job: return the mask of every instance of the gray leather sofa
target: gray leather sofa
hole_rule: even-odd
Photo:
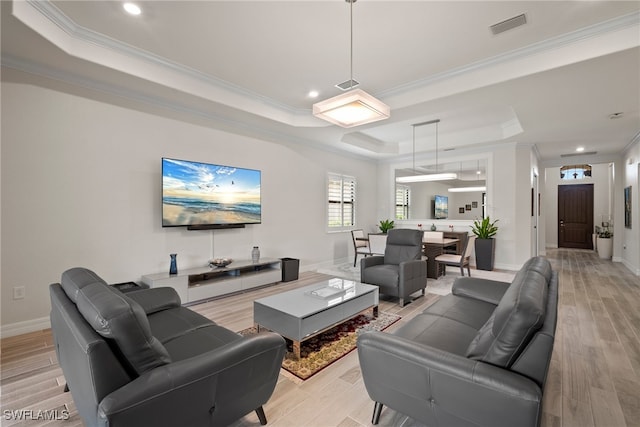
[[[540,425],[543,391],[553,348],[557,317],[558,279],[547,259],[536,257],[527,261],[511,283],[466,277],[456,279],[451,294],[442,298],[393,333],[367,332],[359,336],[357,346],[364,382],[370,398],[375,401],[373,423],[378,423],[384,405],[430,426],[514,426],[523,427]]]
[[[73,268],[62,274],[61,283],[50,285],[52,329],[58,360],[79,413],[87,426],[224,426],[253,411],[257,413],[262,425],[267,423],[262,407],[273,393],[285,352],[285,343],[282,337],[273,333],[263,333],[248,337],[243,337],[182,306],[179,297],[172,288],[152,288],[124,294],[106,283],[92,271],[82,268]]]
[[[426,260],[422,260],[422,242],[423,232],[419,230],[405,229],[393,229],[388,232],[384,256],[370,256],[361,260],[361,282],[379,286],[379,292],[386,295],[398,297],[400,306],[403,307],[405,302],[413,293],[420,291],[423,296],[427,285],[427,267]]]

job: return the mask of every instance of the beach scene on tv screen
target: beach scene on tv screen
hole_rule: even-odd
[[[217,165],[170,159],[164,158],[163,163],[163,226],[253,223],[259,223],[261,219],[260,188],[260,171]]]

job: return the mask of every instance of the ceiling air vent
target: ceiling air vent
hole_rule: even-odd
[[[591,151],[589,152],[583,152],[575,153],[561,154],[560,157],[569,157],[578,156],[589,155],[593,155],[597,154],[597,151]]]
[[[355,88],[359,85],[359,82],[353,79],[351,79],[344,82],[334,85],[338,88],[344,91],[346,91]]]
[[[493,35],[497,35],[501,33],[523,25],[527,23],[527,20],[525,14],[521,14],[498,23],[491,26],[490,25],[490,29]]]

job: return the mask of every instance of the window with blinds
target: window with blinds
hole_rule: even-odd
[[[405,220],[409,219],[409,212],[410,190],[409,186],[400,185],[396,185],[395,202],[395,219],[400,220]]]
[[[355,177],[333,174],[328,174],[327,196],[328,228],[332,231],[339,231],[353,228],[355,224],[356,181]]]

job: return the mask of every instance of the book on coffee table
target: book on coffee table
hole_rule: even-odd
[[[308,295],[322,299],[326,299],[334,297],[345,293],[346,290],[328,286],[322,288],[316,289],[308,292]]]
[[[342,279],[330,279],[327,284],[327,285],[307,292],[307,296],[308,295],[319,298],[326,299],[335,297],[344,294],[348,290],[353,289],[355,285],[355,282]]]

